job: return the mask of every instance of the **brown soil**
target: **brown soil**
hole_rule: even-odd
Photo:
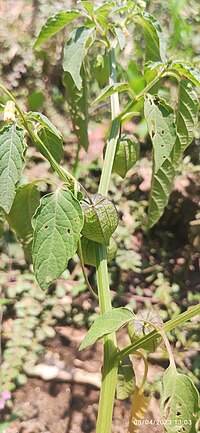
[[[95,429],[98,406],[99,391],[94,385],[83,385],[79,383],[63,383],[55,379],[46,381],[36,378],[29,378],[26,385],[16,390],[14,394],[14,409],[21,413],[21,419],[13,421],[6,430],[7,433],[95,433]],[[48,343],[43,361],[47,366],[61,362],[64,364],[66,369],[74,367],[74,366],[83,370],[85,377],[90,374],[99,375],[100,373],[102,356],[102,347],[101,343],[96,344],[94,348],[89,348],[82,352],[78,352],[78,347],[83,337],[83,331],[70,328],[57,327],[57,337]],[[129,417],[130,400],[124,401],[116,401],[113,419],[112,433],[127,433],[127,429]],[[160,418],[158,401],[152,396],[146,420],[156,420],[158,423]],[[137,430],[141,433],[146,433],[150,431],[154,433],[163,433],[163,428],[159,425],[153,425],[149,423]],[[150,364],[148,379],[151,382],[157,374],[162,373],[162,368]],[[136,376],[140,377],[143,368],[141,360],[137,359],[134,363],[134,367],[136,372]]]

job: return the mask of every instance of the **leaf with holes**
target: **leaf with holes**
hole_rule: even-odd
[[[63,83],[65,87],[66,91],[67,100],[71,118],[72,120],[74,131],[77,137],[79,146],[83,147],[87,151],[89,143],[88,138],[88,84],[86,78],[85,69],[83,65],[81,69],[82,86],[81,91],[77,88],[69,72],[65,72],[63,76]]]
[[[147,228],[149,229],[154,226],[159,219],[162,215],[167,204],[172,190],[174,177],[175,175],[175,169],[170,158],[165,160],[164,164],[161,167],[156,173],[154,172],[152,176],[152,181],[150,197],[149,203],[148,214],[148,221]]]
[[[40,199],[40,194],[34,182],[30,183],[17,189],[16,195],[10,212],[7,216],[7,220],[11,229],[22,242],[23,247],[27,261],[30,263],[32,262],[32,250],[33,230],[31,220],[36,210],[39,205]]]
[[[9,213],[12,206],[15,195],[15,187],[19,180],[22,172],[24,161],[23,157],[25,148],[24,143],[24,130],[15,124],[11,124],[13,125],[5,126],[0,132],[0,206],[4,209],[6,213]]]
[[[190,64],[187,63],[174,61],[170,66],[169,71],[170,69],[175,72],[177,72],[184,80],[184,78],[191,82],[198,87],[200,87],[200,73],[199,69],[195,68]]]
[[[69,260],[75,253],[77,249],[77,244],[83,224],[83,217],[82,210],[79,203],[70,191],[64,190],[59,188],[53,193],[48,194],[41,199],[40,205],[35,214],[32,220],[34,230],[33,243],[33,264],[36,277],[39,284],[42,289],[47,289],[62,273],[66,268]]]
[[[189,377],[183,374],[178,373],[174,367],[170,366],[165,372],[163,378],[163,388],[161,396],[161,409],[164,421],[165,421],[165,431],[168,433],[196,433],[195,424],[197,422],[200,408],[199,405],[199,397],[198,392],[194,385]]]
[[[128,433],[136,433],[138,430],[139,421],[144,419],[145,416],[147,412],[150,401],[150,397],[145,396],[141,388],[136,387],[135,391],[132,397],[131,404],[130,418],[129,421]]]
[[[39,45],[47,40],[57,33],[68,24],[72,22],[72,21],[80,16],[80,11],[76,10],[72,11],[62,11],[54,15],[48,19],[42,28],[34,45],[34,48],[37,48]]]
[[[119,365],[118,368],[117,380],[116,387],[116,395],[117,399],[122,400],[123,400],[129,397],[134,391],[136,386],[135,383],[135,377],[133,368],[132,363],[129,357],[127,355],[122,361]]]
[[[194,90],[194,85],[188,82],[188,80],[182,79],[179,83],[178,103],[177,118],[176,122],[177,128],[177,136],[175,144],[173,151],[173,162],[177,163],[180,157],[191,142],[194,136],[194,131],[198,121],[198,111],[199,105],[197,96]]]
[[[57,162],[58,162],[59,164],[63,154],[63,141],[61,137],[57,137],[59,136],[47,128],[41,128],[39,132],[38,133],[39,138],[42,140],[46,147]]]
[[[129,309],[122,307],[116,308],[109,312],[99,316],[95,321],[87,333],[79,349],[80,350],[84,349],[88,346],[94,344],[96,341],[104,336],[116,331],[134,319],[135,316]]]
[[[144,113],[147,123],[150,136],[152,141],[154,153],[154,173],[156,173],[163,164],[165,160],[169,157],[174,147],[176,138],[176,134],[175,117],[173,109],[164,100],[146,93],[144,104]]]
[[[150,61],[155,62],[160,61],[165,62],[165,54],[164,39],[161,27],[155,17],[146,12],[143,13],[140,13],[134,16],[134,21],[138,24],[143,28],[145,37],[146,57],[146,62]]]
[[[94,241],[100,243],[108,245],[111,236],[114,232],[117,227],[118,223],[118,214],[116,209],[114,205],[108,198],[103,196],[100,194],[95,194],[97,195],[90,196],[90,200],[85,200],[82,205],[83,210],[85,218],[82,233],[86,238]]]
[[[71,75],[76,87],[80,90],[82,86],[81,67],[88,50],[94,41],[95,39],[95,29],[93,28],[83,26],[74,30],[70,39],[66,44],[64,48],[63,70]]]

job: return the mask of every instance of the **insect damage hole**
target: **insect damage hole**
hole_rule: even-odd
[[[71,234],[69,233],[71,233],[71,229],[69,227],[67,230],[67,233]]]

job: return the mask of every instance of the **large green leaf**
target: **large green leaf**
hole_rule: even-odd
[[[161,399],[161,408],[163,416],[165,423],[165,431],[168,433],[177,433],[181,432],[186,433],[196,433],[195,424],[198,420],[197,416],[199,411],[199,398],[197,390],[192,382],[188,376],[178,373],[174,367],[170,366],[166,371],[163,378],[163,389]]]
[[[83,210],[85,218],[82,233],[86,238],[96,242],[108,245],[111,236],[114,232],[117,227],[118,223],[118,214],[116,209],[114,205],[108,198],[103,196],[100,194],[95,194],[97,195],[90,196],[90,200],[85,200],[82,205]]]
[[[170,67],[169,70],[171,69],[175,71],[173,72],[178,72],[181,77],[182,78],[186,78],[199,88],[200,86],[200,70],[196,68],[194,68],[191,64],[187,63],[174,61]]]
[[[175,117],[173,109],[163,100],[157,97],[147,94],[145,96],[144,109],[144,113],[147,123],[150,136],[152,141],[154,152],[154,173],[156,173],[161,167],[165,161],[170,155],[174,146],[176,138],[176,134]]]
[[[136,386],[135,381],[135,377],[133,368],[132,363],[129,357],[127,355],[122,361],[119,365],[118,370],[116,388],[116,395],[117,399],[122,400],[126,399],[127,398],[131,395],[132,395],[134,391]]]
[[[79,350],[83,350],[88,346],[94,344],[96,341],[104,336],[116,331],[120,328],[134,319],[134,315],[129,309],[122,307],[116,308],[109,312],[99,316],[95,321],[87,333],[81,345]]]
[[[0,206],[4,209],[6,213],[9,213],[12,206],[15,195],[15,186],[20,178],[23,167],[24,159],[23,160],[24,148],[24,130],[16,125],[17,124],[13,124],[4,127],[0,132]]]
[[[78,89],[80,90],[82,86],[81,69],[82,64],[85,57],[89,48],[94,41],[95,37],[95,29],[87,27],[81,26],[83,27],[78,28],[73,32],[71,37],[64,47],[64,51],[63,66],[64,71],[70,73],[75,84]]]
[[[147,122],[149,131],[153,144],[154,156],[151,191],[149,204],[148,217],[148,228],[151,228],[159,219],[162,215],[169,198],[172,189],[175,172],[172,161],[172,151],[174,147],[176,139],[176,130],[174,120],[174,113],[172,108],[162,100],[151,95],[145,95],[144,112]]]
[[[38,135],[45,145],[51,154],[59,164],[63,154],[63,141],[61,137],[57,137],[59,136],[47,128],[42,128],[38,133]]]
[[[146,12],[140,13],[134,16],[134,21],[139,24],[143,28],[145,37],[146,57],[146,62],[151,61],[155,62],[160,61],[165,62],[165,53],[163,35],[162,30],[158,22],[155,17]]]
[[[89,143],[88,138],[88,89],[85,71],[84,67],[81,68],[82,88],[79,90],[76,86],[69,72],[64,72],[63,79],[63,83],[65,87],[67,96],[67,100],[72,121],[74,129],[74,132],[78,138],[79,146],[82,146],[87,151]]]
[[[155,225],[162,215],[167,204],[169,199],[170,194],[172,190],[174,177],[175,175],[175,171],[174,167],[170,158],[165,160],[165,161],[161,168],[155,173],[153,170],[152,178],[152,182],[148,213],[148,221],[147,228],[149,229]]]
[[[53,193],[48,194],[41,199],[40,205],[35,214],[32,220],[34,230],[33,251],[33,264],[36,277],[38,282],[42,289],[46,289],[53,283],[55,279],[59,277],[66,268],[69,260],[77,250],[77,244],[83,224],[83,217],[82,210],[79,203],[70,191],[59,188]]]
[[[1,207],[0,210],[0,238],[1,238],[4,232],[5,215],[5,213]]]
[[[194,86],[185,79],[182,79],[179,83],[178,107],[177,114],[177,136],[174,148],[173,155],[173,159],[174,163],[177,163],[180,157],[191,142],[194,136],[194,129],[197,124],[198,120],[198,109],[199,105],[197,96],[193,88]]]
[[[183,79],[179,82],[178,101],[178,106],[176,116],[176,139],[171,154],[164,162],[157,172],[155,169],[153,171],[151,193],[149,207],[148,228],[151,228],[159,219],[162,215],[165,208],[168,202],[170,194],[172,190],[176,167],[179,159],[192,140],[194,135],[194,131],[198,118],[198,100],[192,84],[185,79]]]
[[[73,10],[75,11],[63,11],[56,14],[49,18],[42,28],[34,45],[34,48],[37,48],[40,44],[48,39],[54,35],[80,15],[80,11],[79,11]]]
[[[36,210],[39,205],[40,199],[40,195],[38,190],[34,182],[33,182],[17,189],[16,195],[10,213],[6,216],[11,229],[15,232],[17,236],[22,242],[26,258],[27,258],[28,262],[32,262],[32,250],[33,230],[31,220]]]

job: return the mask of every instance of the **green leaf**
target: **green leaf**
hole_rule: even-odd
[[[144,110],[144,114],[147,122],[149,133],[151,137],[152,142],[154,151],[154,173],[156,173],[170,155],[174,146],[176,138],[176,128],[174,122],[175,118],[173,109],[163,100],[149,94],[145,94]]]
[[[0,210],[0,238],[1,238],[4,232],[4,228],[5,218],[6,220],[5,216],[5,213],[3,209],[1,207]]]
[[[81,4],[89,14],[93,14],[94,9],[94,5],[89,1],[82,1],[78,4]]]
[[[194,135],[194,131],[198,118],[198,102],[196,94],[191,83],[189,83],[184,78],[179,82],[178,103],[178,107],[176,117],[176,138],[174,146],[170,155],[165,161],[164,163],[157,172],[153,171],[151,192],[148,215],[148,228],[151,228],[159,219],[161,217],[168,202],[170,194],[172,190],[174,177],[175,177],[175,170],[180,157],[191,142]]]
[[[127,398],[131,395],[132,395],[134,391],[136,386],[135,383],[135,377],[133,368],[132,363],[129,357],[127,355],[119,365],[118,370],[116,388],[116,395],[117,399],[122,400],[126,399]]]
[[[165,425],[165,429],[167,433],[183,432],[184,433],[196,433],[195,424],[198,420],[197,416],[199,411],[199,397],[198,392],[194,385],[188,376],[178,373],[174,367],[170,366],[164,374],[163,381],[163,388],[161,400],[161,408],[163,415],[164,420],[166,421]]]
[[[160,61],[165,62],[165,53],[163,35],[160,25],[154,16],[151,15],[146,12],[140,13],[134,16],[134,21],[139,24],[143,28],[145,37],[146,53],[146,62],[150,61],[155,62]]]
[[[118,93],[124,91],[130,91],[130,85],[127,83],[117,83],[115,84],[109,85],[104,88],[100,94],[93,103],[93,104],[98,103],[103,100],[109,97],[115,93]]]
[[[129,309],[122,307],[116,308],[109,312],[99,316],[95,321],[87,333],[79,349],[79,350],[83,350],[88,346],[94,344],[96,341],[104,336],[116,331],[123,326],[129,322],[134,319],[134,315]]]
[[[34,230],[33,249],[33,264],[36,277],[37,280],[42,289],[46,289],[53,283],[55,279],[59,277],[66,268],[69,260],[77,250],[77,244],[83,224],[83,214],[79,203],[70,191],[64,190],[59,188],[53,193],[48,194],[41,199],[40,205],[35,214],[32,220]]]
[[[63,76],[63,83],[65,87],[67,96],[67,100],[72,121],[74,129],[74,133],[75,133],[78,139],[79,146],[83,147],[87,151],[89,143],[88,138],[88,89],[85,71],[84,67],[82,67],[81,70],[82,86],[81,90],[78,90],[69,72],[65,72]]]
[[[13,125],[5,126],[0,132],[0,206],[4,209],[6,213],[9,213],[15,196],[15,186],[18,182],[20,178],[23,167],[24,161],[23,157],[24,151],[24,130],[15,124],[11,124]]]
[[[63,154],[63,142],[62,138],[57,135],[49,129],[45,128],[42,128],[38,133],[39,138],[41,139],[51,154],[59,164]]]
[[[6,216],[11,229],[22,242],[26,258],[28,262],[32,263],[32,250],[33,230],[31,220],[36,210],[39,205],[40,199],[40,195],[34,182],[30,183],[17,189],[17,190],[13,204],[10,213]]]
[[[166,159],[164,163],[161,167],[157,172],[158,173],[153,172],[152,177],[152,183],[149,203],[148,216],[148,221],[147,228],[149,229],[153,227],[162,215],[167,204],[172,190],[174,177],[175,175],[175,170],[173,165],[171,159]]]
[[[47,129],[51,132],[55,134],[59,138],[63,137],[62,136],[60,132],[46,116],[39,112],[30,112],[27,114],[27,118],[30,119],[32,119],[38,122]]]
[[[177,128],[177,136],[173,152],[173,162],[177,163],[180,157],[189,145],[193,139],[194,135],[194,131],[198,121],[198,111],[199,105],[197,96],[194,90],[193,85],[183,78],[179,83],[178,105],[177,116],[177,122],[176,120]]]
[[[100,194],[95,194],[97,195],[90,196],[90,200],[85,200],[82,205],[83,210],[85,218],[82,233],[86,238],[94,241],[100,243],[108,245],[111,236],[114,232],[117,227],[118,223],[118,214],[116,209],[114,205],[108,198],[103,196]]]
[[[94,41],[95,37],[95,28],[88,28],[83,26],[77,29],[72,33],[72,37],[70,39],[66,44],[64,48],[63,70],[70,73],[75,84],[78,89],[80,90],[82,86],[81,69],[82,64],[88,50]]]
[[[93,241],[88,239],[83,236],[82,235],[81,242],[84,263],[84,264],[89,265],[96,267],[96,243]],[[117,246],[116,242],[113,237],[111,237],[109,243],[109,244],[106,249],[107,259],[108,262],[114,259],[116,255],[117,250]]]
[[[176,72],[177,71],[182,79],[186,78],[199,88],[200,86],[200,73],[199,69],[195,68],[188,63],[174,61],[170,67],[169,70],[171,69]]]
[[[125,46],[126,42],[126,38],[125,33],[121,27],[118,27],[116,26],[114,27],[116,36],[121,50],[123,50]]]
[[[42,28],[36,41],[33,48],[37,48],[40,44],[48,39],[54,35],[58,32],[68,24],[70,23],[80,15],[80,11],[79,11],[73,10],[75,11],[63,11],[56,14],[49,18],[46,22]]]
[[[105,29],[108,27],[108,23],[107,18],[110,13],[115,5],[115,3],[113,2],[107,2],[95,10],[95,17],[100,26]]]

